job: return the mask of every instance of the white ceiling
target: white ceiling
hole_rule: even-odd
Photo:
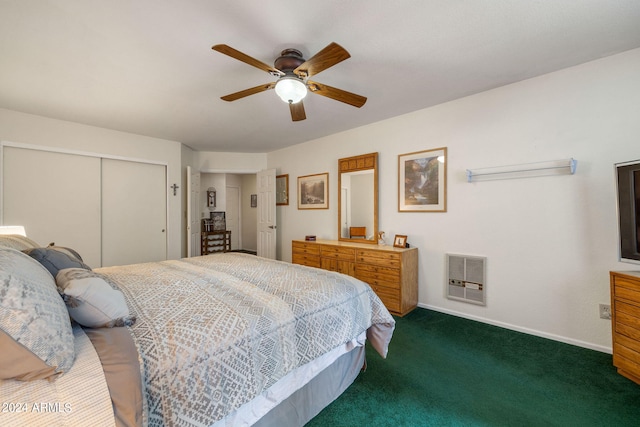
[[[200,151],[267,152],[413,111],[627,50],[640,47],[640,0],[328,0],[309,2],[282,0],[263,1],[247,0],[222,1],[204,0],[1,0],[0,5],[0,107],[8,109],[181,142]],[[294,47],[309,58],[333,41],[350,51],[351,58],[314,76],[313,80],[369,97],[367,103],[359,109],[312,93],[304,100],[307,120],[292,123],[288,107],[271,90],[229,103],[221,100],[220,96],[275,80],[269,74],[210,49],[213,44],[226,44],[270,65],[284,48]]]

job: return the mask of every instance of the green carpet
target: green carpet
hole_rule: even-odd
[[[345,393],[307,424],[311,427],[368,426],[640,426],[640,386],[617,374],[611,355],[419,308],[403,318],[396,318],[397,323],[387,359],[382,359],[371,347],[367,346],[368,369],[358,377]]]

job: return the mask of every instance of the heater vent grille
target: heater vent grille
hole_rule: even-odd
[[[486,258],[482,257],[465,255],[447,254],[447,269],[448,273],[446,285],[446,292],[447,298],[458,300],[480,305],[486,305],[485,293],[486,291]]]

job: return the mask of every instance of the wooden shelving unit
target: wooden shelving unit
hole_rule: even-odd
[[[231,250],[231,230],[223,230],[221,231],[205,231],[201,232],[201,254],[204,255],[220,252],[227,252]]]

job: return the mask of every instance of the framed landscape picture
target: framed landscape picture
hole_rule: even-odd
[[[435,149],[398,155],[398,212],[446,212],[446,177],[447,149],[445,147]]]
[[[328,209],[328,173],[321,173],[323,174],[310,175],[298,177],[298,209]]]

